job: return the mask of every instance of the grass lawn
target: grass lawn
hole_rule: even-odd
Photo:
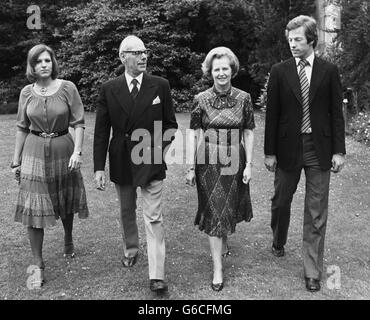
[[[323,279],[321,291],[313,294],[306,291],[304,286],[301,248],[302,240],[304,181],[303,175],[293,202],[290,230],[285,256],[279,259],[271,255],[270,200],[273,193],[273,175],[266,170],[263,163],[263,137],[264,115],[256,111],[255,154],[251,192],[254,216],[251,222],[238,224],[236,233],[229,237],[232,255],[226,258],[224,266],[225,289],[217,294],[210,289],[212,266],[207,236],[193,225],[197,204],[196,189],[185,184],[186,165],[173,164],[168,166],[163,198],[166,239],[166,274],[170,292],[162,297],[154,296],[148,287],[148,271],[144,224],[139,200],[138,221],[141,245],[139,262],[131,269],[124,269],[119,261],[123,250],[118,217],[118,204],[114,185],[109,184],[104,192],[96,190],[93,179],[92,147],[93,137],[94,114],[86,114],[87,125],[85,135],[83,173],[91,216],[85,220],[75,219],[74,238],[77,258],[67,262],[63,257],[63,230],[60,220],[56,226],[45,231],[44,250],[46,285],[40,290],[27,290],[27,269],[31,261],[31,252],[25,228],[13,222],[13,218],[17,193],[17,187],[9,168],[13,153],[15,130],[15,115],[0,115],[0,134],[1,151],[0,172],[1,176],[0,195],[1,206],[0,217],[1,232],[0,269],[0,299],[52,299],[56,300],[75,299],[138,299],[201,300],[214,299],[221,300],[261,299],[265,300],[286,299],[370,299],[370,149],[347,137],[347,160],[345,169],[339,175],[332,175],[329,205],[329,215],[327,231],[324,268],[328,270]],[[176,114],[182,132],[189,126],[189,114]],[[331,267],[340,275],[340,289],[331,287]]]

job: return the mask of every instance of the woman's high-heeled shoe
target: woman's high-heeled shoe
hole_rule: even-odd
[[[216,291],[217,292],[221,291],[223,289],[224,285],[224,283],[223,282],[215,284],[212,281],[211,286],[212,290]]]
[[[222,258],[223,256],[224,258],[231,255],[231,251],[229,250],[226,251],[226,252],[222,254]]]
[[[70,244],[65,244],[64,247],[64,255],[62,255],[66,258],[74,258],[75,256],[74,248],[74,244],[72,243],[68,243]]]
[[[226,243],[226,250],[223,254],[222,252],[222,257],[224,258],[231,255],[231,252],[228,245]]]

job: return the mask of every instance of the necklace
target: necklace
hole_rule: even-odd
[[[48,88],[50,84],[45,86],[42,86],[38,83],[34,84],[39,88],[39,91],[42,96],[45,96],[48,92]]]
[[[40,87],[40,92],[42,96],[43,94],[43,96],[47,94],[48,90],[47,87]]]

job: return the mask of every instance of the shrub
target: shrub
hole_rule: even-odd
[[[267,88],[270,74],[269,72],[265,78],[265,82],[264,86],[261,90],[261,93],[255,105],[258,106],[261,111],[265,111],[266,110],[267,102]]]
[[[16,102],[12,102],[8,103],[5,103],[0,105],[0,114],[16,114],[18,109],[18,103]]]
[[[101,83],[116,76],[124,70],[118,57],[118,49],[121,41],[126,35],[134,34],[140,37],[151,51],[148,66],[148,72],[168,79],[173,89],[190,89],[196,80],[193,72],[200,64],[201,55],[194,52],[188,47],[188,43],[191,38],[191,34],[185,30],[180,32],[174,30],[167,12],[170,1],[161,0],[154,4],[148,1],[125,1],[91,0],[88,6],[68,7],[61,10],[60,14],[66,22],[64,30],[64,34],[58,54],[61,61],[62,76],[74,82],[78,88],[87,110],[94,110]],[[182,105],[185,94],[176,92],[175,96],[181,98],[177,105]]]
[[[190,90],[184,89],[182,90],[172,89],[172,96],[174,104],[175,111],[178,112],[188,112],[191,110],[191,106],[193,98],[193,96]]]
[[[349,122],[349,125],[348,125],[350,133],[354,138],[355,140],[363,143],[369,146],[370,146],[370,112],[359,112],[357,115],[353,116]]]
[[[343,78],[343,82],[346,87],[352,87],[358,95],[358,109],[362,111],[370,111],[370,102],[369,98],[370,90],[370,14],[370,5],[368,1],[360,0],[341,0],[342,9],[341,22],[341,29],[338,30],[337,45],[335,52],[335,58],[341,70]]]

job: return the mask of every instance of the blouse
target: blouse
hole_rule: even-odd
[[[48,133],[65,131],[70,127],[74,128],[81,127],[85,128],[84,114],[84,110],[82,102],[76,86],[70,81],[62,80],[59,89],[53,94],[49,96],[43,96],[36,93],[32,84],[25,86],[20,93],[17,118],[17,127],[24,132],[29,132],[29,130],[39,131]]]

